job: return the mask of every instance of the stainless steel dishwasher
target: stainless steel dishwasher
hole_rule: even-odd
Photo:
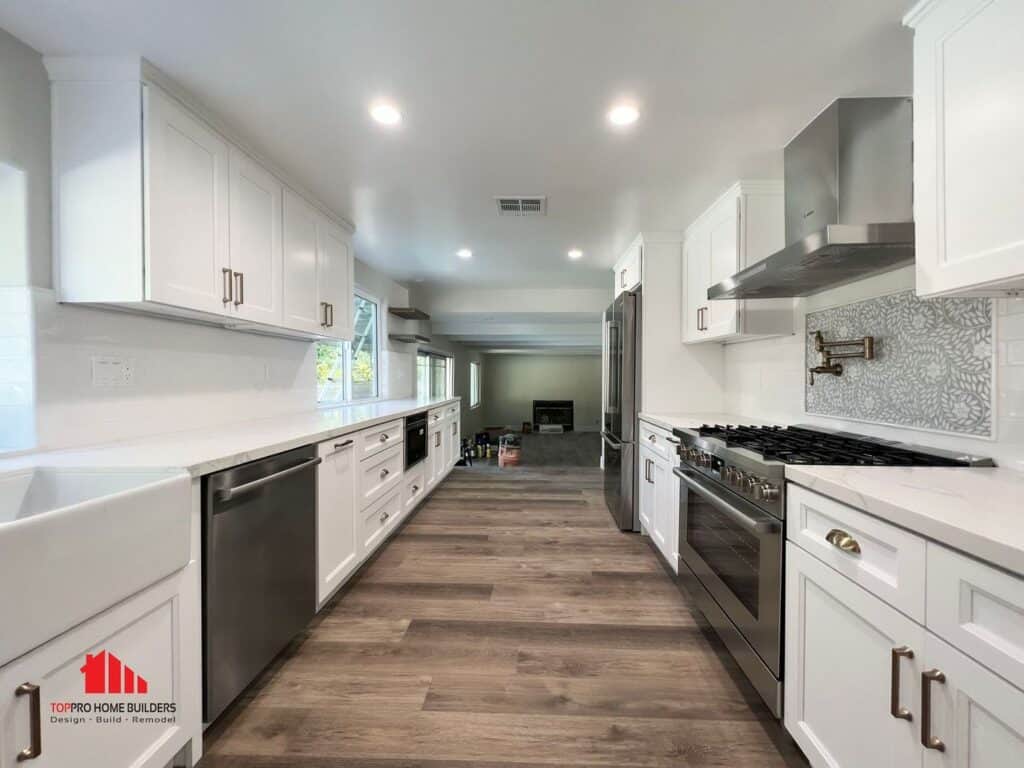
[[[315,446],[307,446],[206,476],[203,481],[203,622],[204,722],[212,722],[313,617],[316,603],[316,466],[320,463]]]

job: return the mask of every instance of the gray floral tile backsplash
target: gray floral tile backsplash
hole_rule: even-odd
[[[806,314],[807,343],[805,356],[808,367],[819,364],[810,334],[820,329],[826,341],[855,339],[869,335],[875,338],[875,360],[852,359],[840,360],[844,368],[843,376],[817,375],[813,387],[805,383],[805,404],[807,413],[985,437],[992,435],[993,357],[993,305],[990,299],[918,299],[913,290]]]

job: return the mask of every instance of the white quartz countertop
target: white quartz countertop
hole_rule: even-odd
[[[676,429],[695,429],[705,424],[736,425],[749,425],[765,426],[775,424],[776,422],[735,414],[714,412],[674,413],[660,413],[640,412],[639,419],[643,420],[669,430]]]
[[[794,466],[786,466],[787,479],[982,560],[1024,576],[1024,474],[1008,468],[877,467]]]
[[[319,442],[418,412],[457,402],[460,398],[392,400],[312,410],[136,439],[92,447],[27,454],[0,461],[0,472],[19,469],[30,466],[153,468],[174,468],[187,470],[192,476],[200,476],[305,445]]]

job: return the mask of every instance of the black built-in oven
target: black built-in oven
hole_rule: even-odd
[[[422,412],[405,417],[405,469],[407,470],[427,457],[427,412]]]

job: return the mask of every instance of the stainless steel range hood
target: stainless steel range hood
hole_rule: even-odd
[[[784,151],[786,248],[708,289],[708,299],[755,299],[806,296],[914,262],[914,229],[912,203],[912,103],[907,97],[840,99],[832,103],[787,145]]]

